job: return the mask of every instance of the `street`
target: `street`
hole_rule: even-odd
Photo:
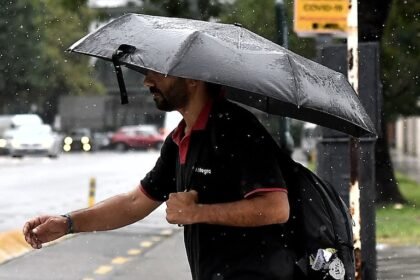
[[[0,232],[21,228],[27,219],[40,214],[63,214],[72,210],[88,206],[89,182],[93,176],[96,180],[96,202],[115,194],[127,191],[133,188],[153,166],[155,161],[159,154],[155,151],[149,151],[118,153],[110,151],[91,153],[78,153],[62,154],[56,159],[52,159],[40,157],[25,157],[21,159],[15,159],[4,156],[0,157]]]
[[[26,157],[22,159],[17,159],[6,157],[0,157],[0,228],[0,232],[21,229],[27,219],[39,214],[61,214],[88,205],[89,182],[90,178],[95,177],[97,185],[96,192],[96,202],[118,193],[129,190],[134,187],[150,168],[152,168],[158,155],[156,151],[133,152],[119,153],[108,151],[85,154],[83,153],[63,154],[57,159],[53,159],[38,157]],[[179,231],[179,228],[168,224],[165,219],[165,210],[163,205],[145,220],[122,229],[106,233],[95,233],[74,235],[47,246],[41,250],[33,250],[16,261],[7,262],[0,267],[0,279],[93,279],[92,276],[113,279],[118,268],[113,266],[129,265],[134,260],[140,258],[158,243]],[[183,246],[182,242],[178,242],[173,246]]]
[[[150,279],[163,280],[169,279],[184,280],[191,279],[184,249],[182,231],[179,227],[168,224],[165,219],[165,209],[163,205],[144,220],[119,230],[72,235],[51,243],[40,250],[31,250],[22,256],[0,264],[0,279],[44,280],[69,279],[95,280],[100,279]],[[131,189],[153,165],[158,155],[155,151],[118,153],[107,151],[89,154],[76,153],[62,155],[57,159],[30,157],[19,159],[0,157],[0,232],[19,229],[28,218],[44,213],[60,214],[88,205],[89,179],[94,176],[97,181],[96,202],[115,194]],[[378,279],[418,279],[418,247],[397,247],[381,246],[377,249],[378,257]],[[294,154],[295,159],[304,163],[303,154],[298,149]]]

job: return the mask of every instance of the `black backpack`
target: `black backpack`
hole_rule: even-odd
[[[321,179],[311,171],[280,151],[279,160],[288,189],[290,212],[289,220],[286,224],[289,234],[290,241],[294,246],[297,256],[296,263],[298,267],[296,279],[340,279],[351,280],[355,279],[355,263],[353,249],[352,218],[346,205],[332,186]]]

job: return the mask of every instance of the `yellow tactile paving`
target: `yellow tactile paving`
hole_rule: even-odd
[[[150,239],[154,242],[159,242],[162,238],[158,236],[154,236]]]
[[[25,253],[33,249],[31,247],[25,240],[21,230],[14,230],[0,233],[0,264],[12,258],[16,257]]]
[[[121,257],[117,257],[112,260],[112,264],[123,264],[131,260],[130,258]]]
[[[160,233],[160,235],[165,236],[169,236],[173,234],[173,230],[169,229],[165,229],[167,230],[162,230]]]
[[[150,241],[144,241],[140,243],[140,246],[144,248],[147,248],[151,247],[154,243]]]
[[[106,274],[111,271],[112,271],[113,267],[108,265],[103,265],[99,267],[93,272],[96,274],[102,275]]]
[[[138,249],[131,249],[127,251],[127,254],[130,255],[138,255],[142,253],[142,250]]]

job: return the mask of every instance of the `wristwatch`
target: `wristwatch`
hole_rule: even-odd
[[[67,222],[67,230],[66,234],[70,234],[74,233],[73,225],[73,221],[70,215],[68,214],[63,214],[65,215],[61,215],[61,216],[66,218]]]

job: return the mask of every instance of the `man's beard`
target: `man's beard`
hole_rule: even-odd
[[[186,87],[183,80],[179,79],[174,84],[165,94],[160,91],[157,87],[151,87],[150,90],[151,93],[154,94],[154,100],[157,108],[163,111],[167,112],[176,110],[183,107],[187,104],[187,100]]]

